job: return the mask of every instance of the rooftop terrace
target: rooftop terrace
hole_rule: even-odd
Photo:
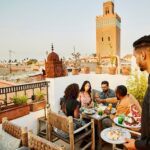
[[[115,89],[117,85],[124,84],[122,85],[126,85],[126,83],[128,76],[120,75],[121,74],[116,75],[102,74],[89,73],[91,74],[87,74],[71,75],[63,77],[55,78],[47,78],[46,81],[44,81],[48,86],[48,90],[46,91],[48,102],[50,105],[51,110],[55,112],[58,112],[60,108],[60,96],[61,98],[64,94],[64,90],[68,84],[69,85],[71,83],[78,83],[80,87],[85,80],[89,80],[91,82],[92,88],[93,89],[101,90],[100,85],[101,81],[105,80],[109,81],[111,90],[112,89]],[[33,133],[37,134],[38,121],[37,121],[39,117],[41,117],[45,115],[45,110],[43,109],[36,112],[30,112],[28,115],[15,119],[11,121],[16,124],[23,127],[27,127],[28,129],[33,131]],[[26,85],[26,84],[22,85],[18,85],[18,88],[19,86],[22,87]],[[32,83],[33,85],[36,84],[41,83],[39,82],[37,83]],[[16,90],[21,91],[21,88],[16,89]],[[0,125],[0,132],[1,130],[1,123]],[[22,89],[23,91],[25,90],[23,89]],[[0,93],[1,95],[2,93],[2,92]],[[24,93],[26,93],[25,91]],[[33,87],[34,89],[34,86]]]

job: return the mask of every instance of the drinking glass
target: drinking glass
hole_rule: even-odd
[[[121,124],[123,123],[124,119],[122,116],[119,116],[118,119],[118,123]]]

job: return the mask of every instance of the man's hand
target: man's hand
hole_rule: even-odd
[[[105,103],[106,101],[104,99],[96,98],[96,101],[99,103]]]
[[[136,150],[135,143],[135,139],[125,139],[126,143],[124,145],[127,149],[128,150]]]
[[[109,115],[109,116],[111,120],[115,120],[114,119],[116,116],[112,114]]]

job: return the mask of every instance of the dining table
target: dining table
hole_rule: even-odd
[[[103,142],[101,137],[100,134],[103,128],[102,127],[102,120],[105,118],[109,117],[109,115],[105,113],[99,114],[98,108],[100,111],[100,109],[104,111],[104,110],[106,107],[105,105],[105,107],[101,105],[97,108],[93,107],[94,108],[81,108],[82,111],[81,112],[83,120],[84,118],[89,119],[94,119],[96,130],[95,132],[96,134],[97,139],[95,140],[96,142],[96,148],[97,150],[101,150],[102,148],[102,144]]]

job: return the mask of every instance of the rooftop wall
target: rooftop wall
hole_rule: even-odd
[[[100,91],[101,91],[101,83],[104,79],[105,80],[109,81],[109,84],[111,89],[115,89],[117,85],[121,85],[121,84],[125,85],[126,84],[127,76],[119,75],[100,74],[94,74],[90,73],[92,74],[85,74],[75,75],[71,75],[63,77],[55,78],[47,78],[48,81],[50,81],[49,94],[49,102],[53,111],[58,112],[60,108],[60,104],[59,106],[60,101],[60,97],[62,97],[65,89],[67,86],[68,85],[72,83],[78,83],[80,87],[85,80],[89,80],[92,86],[92,89],[96,89]]]
[[[117,85],[123,84],[124,85],[126,84],[127,76],[119,75],[98,74],[92,74],[85,74],[75,75],[73,76],[71,75],[63,77],[56,78],[52,78],[46,79],[46,80],[50,81],[49,86],[48,93],[49,91],[49,102],[53,111],[58,112],[60,108],[60,104],[59,106],[60,101],[60,97],[62,97],[65,89],[67,86],[68,85],[72,83],[78,83],[80,87],[85,80],[89,80],[91,83],[93,89],[101,90],[100,85],[101,85],[101,81],[105,80],[109,81],[110,85],[110,88],[115,89]],[[33,130],[33,134],[37,132],[37,118],[44,116],[44,110],[39,110],[41,111],[34,112],[30,112],[30,114],[16,119],[11,121],[18,125],[23,127],[27,127],[29,131],[30,130]],[[0,125],[0,134],[1,132],[1,123]]]

